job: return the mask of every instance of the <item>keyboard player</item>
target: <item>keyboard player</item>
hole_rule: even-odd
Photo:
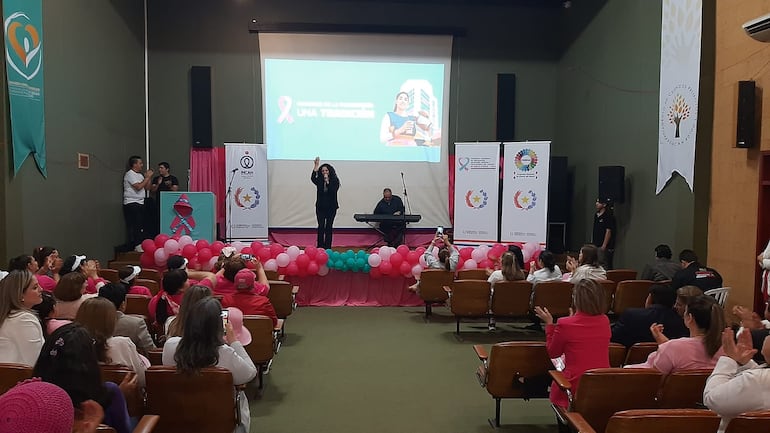
[[[390,188],[384,188],[383,193],[383,197],[377,204],[372,214],[403,215],[405,211],[404,205],[402,200],[398,195],[393,195]],[[383,233],[385,242],[392,247],[396,247],[402,243],[405,229],[405,222],[396,221],[394,222],[383,222],[379,223],[379,230]]]

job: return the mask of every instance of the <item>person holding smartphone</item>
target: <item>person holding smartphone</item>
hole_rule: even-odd
[[[443,226],[440,232],[437,229],[437,235],[431,242],[424,254],[425,261],[428,269],[443,269],[449,271],[455,271],[459,260],[459,252],[451,243],[448,236],[443,233]],[[419,293],[419,279],[416,283],[408,288],[411,291]],[[442,247],[438,250],[437,257],[433,255],[433,249],[438,248],[437,244],[442,244]]]

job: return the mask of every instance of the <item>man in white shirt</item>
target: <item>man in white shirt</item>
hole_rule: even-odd
[[[141,157],[134,155],[129,158],[128,165],[129,169],[124,176],[123,184],[124,188],[123,199],[123,213],[127,228],[128,236],[127,241],[123,249],[127,251],[133,250],[138,245],[142,242],[145,217],[144,207],[145,191],[151,187],[151,180],[154,173],[152,169],[150,169],[142,175],[143,163]]]

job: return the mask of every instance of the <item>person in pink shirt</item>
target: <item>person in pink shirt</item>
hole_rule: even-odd
[[[180,307],[185,290],[189,287],[188,277],[186,271],[177,269],[166,273],[163,277],[163,288],[148,302],[148,314],[151,320],[161,326],[164,326],[168,317],[177,315]]]
[[[42,246],[34,249],[32,254],[39,266],[36,276],[41,287],[44,291],[52,292],[58,280],[58,268],[54,273],[56,265],[58,259],[60,264],[61,262],[58,251],[56,248],[48,246]]]
[[[235,256],[225,261],[222,268],[215,276],[216,280],[212,286],[211,281],[204,280],[199,283],[211,287],[215,295],[227,295],[237,293],[234,281],[237,273],[243,269],[247,269],[246,261],[240,256]],[[255,281],[254,288],[255,293],[259,295],[266,296],[269,290],[269,286]],[[260,268],[262,268],[257,259],[251,259],[254,264]]]
[[[72,272],[78,272],[84,275],[87,280],[86,293],[91,294],[97,294],[100,287],[107,283],[107,281],[98,276],[98,264],[97,260],[88,258],[84,255],[73,255],[66,258],[59,273],[61,277]]]
[[[256,293],[255,287],[260,286],[266,286],[268,282],[267,278],[260,264],[256,270],[260,277],[259,281],[255,281],[255,273],[248,269],[242,269],[238,271],[235,277],[235,285],[237,292],[223,296],[222,305],[226,307],[235,307],[242,311],[244,315],[263,315],[271,318],[275,327],[278,322],[277,314],[269,299],[265,296]]]
[[[136,285],[132,284],[141,271],[140,266],[134,266],[128,265],[118,270],[118,275],[121,283],[127,287],[127,294],[140,295],[149,297],[153,296],[149,288],[145,286]]]
[[[571,385],[573,393],[577,393],[580,379],[583,373],[589,369],[609,367],[609,348],[611,333],[609,320],[605,313],[607,309],[606,300],[603,288],[592,279],[583,279],[574,284],[573,295],[574,313],[567,317],[561,317],[557,323],[546,307],[535,306],[535,313],[545,324],[547,352],[551,358],[563,358],[564,368],[562,372]],[[554,404],[565,408],[569,405],[567,395],[553,383],[550,389],[550,401]]]
[[[650,354],[644,363],[624,366],[627,368],[654,368],[666,374],[684,370],[714,368],[719,358],[725,354],[722,348],[722,332],[725,328],[724,312],[718,303],[711,296],[701,295],[690,300],[687,305],[684,316],[684,322],[690,332],[690,336],[669,340],[661,336],[663,329],[662,325],[653,324],[650,329],[657,341],[665,341],[659,345],[658,350]]]

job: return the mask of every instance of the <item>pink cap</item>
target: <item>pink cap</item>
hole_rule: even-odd
[[[65,391],[54,384],[43,382],[38,379],[20,383],[0,397],[0,433],[71,433],[74,421],[74,411],[72,402],[69,396]]]
[[[238,341],[242,343],[242,345],[246,346],[252,341],[252,337],[248,329],[243,326],[243,314],[241,310],[237,308],[233,307],[228,307],[227,309],[229,312],[228,319],[233,328],[233,330]]]
[[[234,279],[234,284],[236,289],[243,290],[252,290],[254,286],[255,278],[254,272],[249,269],[245,268],[237,272]]]

